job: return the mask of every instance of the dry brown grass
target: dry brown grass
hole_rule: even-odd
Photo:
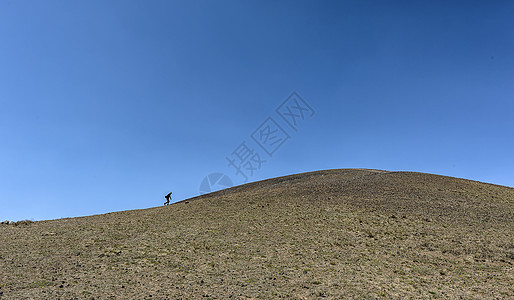
[[[185,299],[208,298],[262,299],[279,298],[304,299],[327,298],[421,298],[510,299],[514,298],[514,189],[506,187],[429,174],[367,170],[329,170],[276,178],[206,195],[164,207],[61,220],[35,222],[27,226],[0,225],[0,298],[4,299],[132,299]]]

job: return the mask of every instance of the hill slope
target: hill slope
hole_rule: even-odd
[[[78,218],[36,222],[27,226],[0,225],[0,298],[97,299],[120,298],[162,299],[189,298],[291,298],[298,299],[351,297],[360,298],[497,298],[514,298],[514,189],[510,188],[455,178],[419,173],[352,169],[313,172],[282,177],[244,185],[183,201],[169,206]]]

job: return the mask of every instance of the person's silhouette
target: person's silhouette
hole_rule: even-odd
[[[170,204],[171,196],[172,192],[168,193],[165,197],[166,201],[164,204],[164,205],[168,205]]]

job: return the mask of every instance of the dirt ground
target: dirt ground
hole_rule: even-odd
[[[11,225],[0,225],[0,299],[311,299],[376,298],[514,299],[514,188],[428,174],[354,169],[311,172],[267,180],[201,196],[164,207],[113,213],[103,215]]]

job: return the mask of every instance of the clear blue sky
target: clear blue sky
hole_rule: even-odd
[[[314,170],[338,168],[370,168],[427,172],[514,186],[514,1],[12,1],[0,0],[0,219],[27,219],[42,220],[158,206],[167,192],[173,191],[173,202],[198,195],[200,183],[208,173],[225,173],[237,185],[244,181],[226,161],[243,141],[266,161],[249,181]],[[270,158],[252,139],[251,135],[269,116],[290,136]],[[277,115],[276,108],[295,90],[316,113],[306,114],[295,132]]]

